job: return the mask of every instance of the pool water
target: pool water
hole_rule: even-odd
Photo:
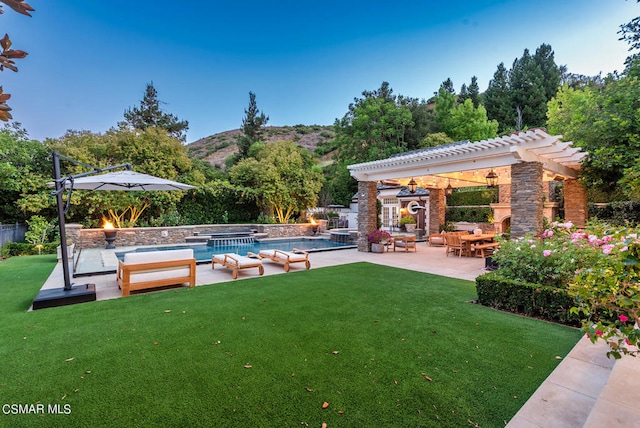
[[[311,252],[325,251],[352,248],[356,248],[355,244],[338,243],[324,239],[292,238],[288,239],[273,239],[261,241],[256,241],[253,243],[242,243],[227,245],[219,245],[211,246],[203,244],[166,246],[156,247],[148,247],[138,248],[130,252],[143,252],[163,250],[169,250],[191,248],[194,252],[194,257],[198,263],[209,262],[214,254],[233,253],[241,255],[245,255],[249,252],[257,254],[262,250],[269,249],[276,249],[286,251],[290,251],[294,248]],[[123,260],[125,252],[115,252],[118,259]]]

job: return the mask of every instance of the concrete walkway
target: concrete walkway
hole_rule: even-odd
[[[606,358],[607,346],[602,343],[595,345],[583,337],[506,426],[511,428],[604,427],[640,427],[640,358],[625,357],[618,361]],[[418,243],[418,253],[392,252],[380,254],[358,252],[354,249],[312,253],[310,257],[312,269],[361,261],[474,281],[476,277],[484,272],[484,259],[446,256],[443,247],[429,247],[423,243]],[[80,268],[91,271],[101,270],[114,270],[117,263],[113,250],[96,249],[83,251],[79,260]],[[114,273],[103,275],[74,278],[74,284],[95,283],[98,300],[120,298],[121,294],[116,282]],[[212,271],[210,263],[197,266],[197,285],[201,285],[232,281],[230,270],[220,267]],[[55,288],[63,286],[62,264],[58,264],[42,288]],[[283,266],[264,260],[265,275],[284,274]],[[239,271],[238,280],[257,277],[255,270]],[[290,271],[305,269],[299,265],[293,264]]]

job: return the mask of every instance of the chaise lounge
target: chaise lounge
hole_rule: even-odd
[[[237,254],[220,254],[212,256],[212,268],[213,270],[216,263],[223,265],[223,266],[232,270],[232,275],[233,279],[237,279],[239,269],[258,268],[259,275],[264,275],[264,270],[261,259],[255,253],[250,253],[246,256],[241,256]]]
[[[290,268],[290,264],[295,263],[305,263],[306,269],[310,269],[310,262],[308,259],[309,253],[305,251],[293,248],[291,252],[279,250],[269,249],[271,250],[261,250],[259,254],[260,258],[267,258],[277,263],[283,263],[285,272],[289,272]]]

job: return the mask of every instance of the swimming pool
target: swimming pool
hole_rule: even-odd
[[[194,257],[197,263],[211,262],[213,254],[234,253],[241,255],[247,255],[248,252],[257,253],[261,250],[268,249],[276,249],[286,251],[290,251],[295,248],[311,252],[327,251],[351,248],[356,248],[356,244],[350,244],[335,242],[326,239],[310,238],[287,238],[285,239],[270,239],[248,243],[241,243],[226,245],[219,245],[211,246],[204,244],[181,245],[154,247],[141,247],[131,251],[116,252],[117,259],[124,260],[124,255],[128,252],[143,252],[163,250],[169,250],[189,248],[194,250]]]

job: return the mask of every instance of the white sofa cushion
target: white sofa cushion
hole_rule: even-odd
[[[159,281],[174,277],[189,277],[191,273],[189,267],[177,267],[172,268],[168,268],[146,269],[142,271],[134,271],[130,273],[130,283],[133,284],[152,281]]]
[[[181,249],[177,250],[156,251],[140,252],[135,252],[125,253],[124,258],[124,264],[137,264],[153,262],[158,262],[190,259],[194,258],[193,249]]]

